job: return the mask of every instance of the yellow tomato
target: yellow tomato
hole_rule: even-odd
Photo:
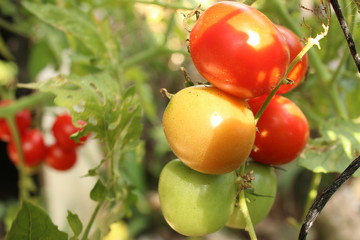
[[[163,128],[167,139],[175,155],[188,166],[193,169],[200,172],[210,174],[223,174],[237,169],[246,159],[249,155],[252,149],[255,137],[255,123],[253,114],[245,100],[237,98],[211,86],[193,86],[181,90],[173,96],[165,110],[163,117]]]

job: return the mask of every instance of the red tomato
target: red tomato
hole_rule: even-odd
[[[289,63],[289,52],[284,38],[273,23],[263,14],[257,10],[249,6],[237,2],[223,1],[215,4],[208,8],[199,18],[193,28],[190,34],[189,44],[191,57],[197,69],[204,78],[217,87],[226,92],[241,98],[251,98],[263,95],[269,93],[279,82],[283,78]]]
[[[65,149],[71,149],[81,145],[82,144],[86,141],[87,137],[87,136],[80,138],[80,142],[76,142],[72,139],[69,137],[73,134],[81,130],[82,130],[82,128],[78,128],[73,125],[72,119],[71,115],[68,114],[58,115],[57,117],[52,128],[52,131],[58,145]]]
[[[41,132],[37,129],[27,129],[21,138],[22,148],[24,155],[25,165],[30,167],[38,165],[43,159],[46,153],[46,147],[43,140],[43,136]],[[15,143],[12,139],[7,146],[7,151],[10,158],[16,165],[19,160],[18,152]]]
[[[293,67],[291,71],[288,75],[287,78],[295,82],[292,84],[286,85],[282,85],[278,91],[277,93],[279,94],[283,94],[290,91],[300,84],[303,80],[305,77],[308,67],[308,59],[307,55],[304,55],[304,56],[301,61],[300,61]],[[292,61],[300,52],[303,48],[304,46],[303,44],[297,35],[290,30],[282,26],[276,25],[278,26],[276,26],[283,35],[285,38],[289,49],[290,55],[290,61]]]
[[[302,151],[306,144],[309,136],[309,128],[307,119],[299,107],[294,103],[288,99],[282,96],[276,95],[270,102],[258,121],[257,124],[258,131],[257,131],[253,150],[250,155],[254,160],[265,164],[271,164],[278,165],[287,163],[297,158]],[[258,98],[249,99],[248,103],[252,111],[256,114],[265,100],[267,96],[263,96]]]
[[[19,111],[15,116],[15,120],[18,130],[21,136],[25,131],[26,129],[30,127],[32,119],[30,111],[26,109]],[[11,132],[6,120],[7,119],[0,119],[0,140],[5,141],[7,142],[11,140]],[[2,107],[11,104],[11,100],[5,100],[0,102],[0,107]]]
[[[48,148],[47,155],[46,153],[45,161],[48,165],[57,170],[64,171],[69,169],[73,167],[76,162],[77,157],[76,150],[75,148],[69,149],[64,149],[59,146],[60,145],[54,144]]]

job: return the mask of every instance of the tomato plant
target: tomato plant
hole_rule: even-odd
[[[47,153],[46,153],[44,161],[46,162],[46,164],[55,169],[58,170],[62,171],[67,170],[71,168],[75,165],[77,158],[76,148],[65,149],[56,144],[51,145],[53,146],[48,147]]]
[[[289,99],[279,95],[275,95],[257,122],[257,131],[253,150],[250,155],[254,160],[262,163],[278,165],[287,163],[297,158],[304,148],[309,138],[309,127],[307,119],[299,107]],[[262,97],[251,99],[248,102],[252,111],[256,114],[264,102],[267,96],[262,96]]]
[[[253,225],[260,223],[269,213],[274,203],[276,195],[277,189],[277,179],[276,174],[273,167],[272,167],[251,161],[246,163],[245,172],[252,174],[254,179],[251,183],[251,188],[245,189],[245,195],[248,209]],[[226,225],[233,228],[246,229],[246,222],[239,206],[236,206],[233,212]]]
[[[295,65],[287,76],[287,80],[288,78],[294,82],[292,84],[282,85],[277,92],[279,94],[283,94],[290,91],[300,84],[304,79],[306,75],[308,68],[308,58],[307,54]],[[304,46],[303,44],[297,35],[289,29],[283,26],[277,25],[277,28],[282,34],[285,37],[287,45],[289,49],[290,55],[290,61],[292,61],[300,52],[303,48]]]
[[[43,136],[40,130],[36,129],[27,129],[21,137],[22,150],[24,155],[24,162],[26,166],[31,167],[35,166],[42,162],[46,153],[47,148],[44,143]],[[19,161],[19,155],[14,140],[11,140],[7,146],[7,151],[10,158],[17,165]]]
[[[83,144],[85,140],[86,142],[87,136],[82,137],[79,142],[75,142],[72,138],[71,140],[71,135],[81,130],[82,130],[82,128],[74,126],[71,115],[67,114],[63,114],[57,116],[52,128],[52,131],[58,145],[65,149],[72,149]]]
[[[31,114],[29,110],[24,109],[17,113],[16,112],[15,119],[16,125],[18,130],[21,136],[25,131],[26,129],[30,127],[32,119],[32,118]],[[8,125],[5,119],[1,118],[3,119],[0,119],[0,139],[7,142],[11,140],[11,133]],[[0,102],[0,107],[5,106],[11,104],[11,100],[4,100]]]
[[[278,83],[283,77],[289,63],[289,52],[285,41],[283,37],[272,22],[263,14],[257,10],[247,5],[236,2],[225,1],[216,3],[204,11],[192,29],[190,35],[189,44],[191,57],[197,69],[204,78],[217,87],[224,91],[241,98],[251,98],[263,95],[269,93]]]
[[[252,148],[255,136],[255,126],[254,117],[246,102],[230,95],[214,87],[208,86],[196,86],[183,89],[175,94],[171,99],[164,112],[162,123],[165,135],[175,155],[188,166],[200,172],[211,174],[218,174],[230,172],[238,168],[247,158]]]
[[[21,133],[4,139],[19,144],[26,131],[16,123],[14,114],[29,109],[34,120],[30,126],[50,135],[54,112],[65,111],[71,115],[71,122],[77,129],[66,134],[65,141],[79,139],[91,132],[96,136],[80,153],[84,162],[68,173],[48,171],[50,167],[29,169],[20,164],[15,168],[4,158],[0,158],[0,239],[12,240],[49,238],[62,240],[77,239],[120,239],[119,232],[131,239],[149,239],[159,236],[169,239],[181,238],[176,232],[192,235],[203,235],[221,228],[230,216],[241,221],[234,226],[242,228],[247,221],[245,231],[226,229],[206,238],[224,239],[223,235],[229,233],[237,239],[293,239],[316,195],[319,186],[343,171],[360,152],[359,97],[360,85],[355,55],[360,34],[357,0],[308,1],[260,0],[229,1],[177,0],[122,1],[114,0],[91,1],[0,1],[0,99],[15,99],[11,104],[0,108],[0,117]],[[274,96],[275,91],[268,93],[286,77],[302,84],[293,91],[286,92],[286,97],[297,104],[307,116],[313,134],[295,163],[282,166],[286,171],[278,171],[282,194],[278,194],[279,203],[267,220],[271,223],[271,235],[267,223],[253,227],[267,210],[260,202],[270,199],[270,194],[257,192],[266,188],[273,189],[265,180],[257,188],[256,175],[251,187],[245,184],[233,195],[234,171],[238,174],[235,181],[246,181],[248,165],[243,164],[253,149],[252,158],[266,150],[263,157],[267,161],[287,161],[297,156],[303,143],[299,126],[302,118],[292,121],[293,115],[271,110],[274,103],[270,103],[263,115],[258,119],[247,105],[249,101],[253,111],[261,94]],[[78,144],[70,141],[64,157],[57,157],[64,148],[51,146],[43,160],[64,164],[64,160],[71,160]],[[354,232],[344,229],[352,225],[347,221],[337,221],[337,226],[325,227],[321,221],[313,225],[314,235],[330,240],[322,231],[339,233],[343,230],[358,239]],[[298,69],[306,60],[302,60],[289,75],[285,76],[289,63],[300,49],[301,38],[308,57],[309,71],[304,82],[302,72],[307,68]],[[337,22],[338,11],[328,4],[339,1],[344,17],[340,27],[348,26],[347,37],[343,37]],[[179,91],[185,81],[180,69],[185,69],[186,86],[201,81],[196,70],[214,86],[192,87]],[[166,109],[162,126],[161,117],[167,102],[158,92],[161,88],[171,89],[175,94]],[[7,165],[14,171],[13,190],[8,194]],[[353,205],[351,196],[340,211],[336,211],[335,218],[347,213],[345,208]],[[298,36],[289,41],[279,25],[288,28]],[[160,206],[169,222],[176,231],[165,225],[160,216]],[[180,159],[170,168],[164,164],[174,157],[174,152]],[[281,124],[266,131],[260,126],[275,125],[275,115]],[[89,182],[89,186],[74,187],[81,182]],[[351,44],[345,44],[352,36],[355,41]],[[292,42],[298,49],[292,53]],[[282,94],[285,86],[281,86],[278,95]],[[76,124],[82,119],[87,125]],[[291,193],[301,194],[294,199]],[[291,113],[300,112],[289,107]],[[350,239],[340,235],[337,239]],[[58,147],[62,140],[55,140]],[[260,132],[256,133],[256,122]],[[60,177],[62,181],[51,181]],[[7,145],[1,141],[0,147]]]
[[[160,175],[158,188],[162,212],[169,225],[176,231],[187,236],[200,236],[215,232],[223,227],[227,221],[233,210],[236,193],[236,187],[235,182],[236,176],[234,172],[221,175],[212,175],[200,173],[191,169],[178,160],[173,160],[164,167]]]

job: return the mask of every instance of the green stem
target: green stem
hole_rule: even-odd
[[[341,98],[338,91],[338,88],[335,84],[333,87],[332,85],[328,91],[327,91],[330,97],[331,102],[332,102],[336,112],[343,120],[348,120],[349,118],[346,109],[341,100]]]
[[[165,32],[163,42],[163,46],[166,46],[167,43],[172,29],[175,23],[175,11],[171,14],[170,18],[167,23],[167,27]]]
[[[345,51],[343,56],[342,57],[338,66],[337,67],[336,71],[334,72],[330,81],[330,85],[332,86],[336,86],[338,81],[344,72],[345,70],[345,65],[347,61],[348,60],[350,55],[348,51]]]
[[[286,8],[286,4],[281,3],[279,0],[270,0],[272,9],[276,12],[278,17],[282,19],[282,22],[286,23],[287,26],[295,33],[299,36],[303,36],[300,26],[289,13]],[[309,60],[311,64],[311,65],[315,70],[317,74],[317,75],[321,81],[326,82],[331,78],[331,75],[326,66],[322,61],[319,56],[315,51],[316,50],[312,49],[308,53]]]
[[[255,0],[245,0],[243,3],[247,5],[251,5],[255,2],[257,1]]]
[[[42,92],[37,92],[39,93],[32,94],[28,96],[20,98],[15,102],[7,106],[1,107],[0,114],[0,119],[1,117],[5,118],[9,116],[14,116],[15,114],[23,109],[28,109],[42,103],[47,102],[53,101],[54,95],[50,93]],[[19,84],[19,86],[27,86],[25,85]]]
[[[304,207],[303,211],[303,215],[301,219],[301,223],[304,221],[308,211],[316,198],[318,193],[318,188],[320,184],[322,176],[322,173],[313,173],[308,194]]]
[[[286,79],[286,76],[290,73],[294,66],[298,63],[313,46],[319,44],[319,41],[326,36],[327,32],[327,29],[325,28],[323,33],[322,33],[318,35],[314,38],[309,38],[306,44],[300,52],[292,61],[287,69],[286,73],[285,73],[284,77],[270,93],[259,110],[255,116],[255,122],[257,122],[260,117],[263,113],[273,97]]]
[[[87,225],[87,226],[83,234],[83,238],[82,236],[81,240],[88,240],[88,236],[90,232],[92,226],[95,220],[98,213],[104,202],[105,201],[99,201],[97,205],[92,214],[88,224]]]
[[[17,168],[19,176],[18,182],[19,194],[19,201],[21,202],[27,199],[29,195],[29,193],[26,182],[27,175],[25,167],[25,162],[23,150],[19,132],[15,122],[15,115],[11,115],[11,116],[6,117],[7,123],[10,129],[12,138],[15,143],[16,149],[18,155],[18,159]]]
[[[309,38],[310,42],[312,46],[308,46],[309,47],[308,51],[308,55],[311,65],[315,70],[318,78],[328,95],[330,100],[333,104],[335,110],[340,117],[344,119],[348,119],[347,114],[345,108],[341,102],[337,88],[333,86],[328,85],[335,81],[325,64],[324,64],[315,50],[316,49],[310,49],[313,45],[317,44],[320,39],[325,37],[326,29],[325,32],[321,34],[316,36],[315,39]],[[298,35],[302,37],[302,32],[300,28],[298,22],[297,24],[287,10],[285,4],[283,4],[278,0],[271,0],[272,8],[282,20],[282,21],[286,23],[288,27]],[[305,47],[305,49],[309,44],[309,40]]]
[[[241,190],[239,194],[239,207],[244,217],[246,224],[246,231],[248,231],[249,235],[251,240],[257,240],[257,237],[254,228],[247,205],[246,200],[245,191],[243,190]],[[240,175],[246,174],[245,173],[245,168],[246,164],[243,164],[240,168]]]
[[[171,50],[167,48],[161,46],[155,47],[157,46],[150,48],[140,52],[139,54],[134,55],[126,60],[123,65],[124,69],[125,69],[131,66],[150,59],[157,55],[174,53],[189,54],[185,51],[181,50]]]
[[[136,1],[128,0],[131,2],[139,3],[144,4],[148,4],[155,5],[170,9],[175,9],[188,10],[192,10],[196,7],[185,7],[182,5],[172,4],[160,2],[155,0],[154,1],[138,0],[134,0]]]
[[[22,28],[21,30],[18,26],[18,24],[14,24],[10,23],[5,20],[1,18],[0,19],[0,27],[7,30],[7,31],[12,32],[18,35],[26,37],[28,36],[27,32],[25,32]]]

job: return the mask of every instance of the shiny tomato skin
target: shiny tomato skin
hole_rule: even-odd
[[[40,130],[36,129],[32,129],[28,128],[21,137],[22,150],[24,154],[25,166],[33,167],[41,163],[45,156],[47,149],[44,143],[43,136]],[[12,139],[7,145],[7,152],[10,158],[14,164],[18,164],[19,158],[18,152],[15,143]]]
[[[251,98],[263,95],[269,93],[279,82],[284,76],[289,63],[289,54],[286,43],[284,38],[271,21],[263,14],[254,8],[238,2],[227,1],[223,1],[214,4],[202,13],[191,31],[189,41],[190,53],[195,66],[201,75],[212,84],[224,91],[240,98]]]
[[[293,68],[288,75],[287,78],[293,81],[294,82],[293,84],[283,85],[280,88],[277,92],[277,94],[283,94],[288,92],[292,90],[301,83],[304,79],[306,75],[308,68],[308,58],[307,54],[303,56],[303,57]],[[290,62],[300,53],[304,46],[299,37],[293,32],[289,29],[283,26],[277,25],[276,26],[278,29],[282,34],[286,40],[290,55]]]
[[[65,149],[56,144],[49,146],[47,153],[45,157],[45,160],[46,164],[55,169],[61,171],[63,171],[71,169],[75,164],[77,159],[77,155],[76,150],[75,148],[69,149]]]
[[[249,156],[256,161],[266,164],[280,165],[291,162],[297,158],[305,147],[309,137],[309,126],[306,117],[299,107],[289,99],[279,95],[276,95],[271,101],[260,118],[257,123],[257,131],[254,145],[254,149]],[[265,100],[267,96],[262,96],[262,97],[251,99],[248,102],[255,115]]]
[[[171,148],[176,156],[188,166],[193,169],[200,172],[210,174],[221,174],[233,171],[239,167],[246,159],[249,155],[253,146],[255,135],[255,123],[253,114],[244,100],[232,96],[212,86],[196,86],[183,89],[175,94],[171,99],[164,112],[162,123],[165,135]]]
[[[72,121],[72,119],[71,115],[67,114],[63,114],[57,116],[52,128],[52,131],[58,145],[65,149],[72,149],[77,147],[81,145],[86,141],[87,137],[87,136],[80,138],[80,142],[76,142],[72,139],[69,137],[73,134],[83,129],[81,128],[75,127]]]
[[[15,119],[16,125],[20,135],[24,133],[26,129],[30,127],[32,119],[32,117],[30,111],[26,109],[24,109],[15,114]],[[7,119],[0,119],[0,140],[7,142],[11,140],[11,132],[6,120]],[[11,104],[11,100],[4,100],[0,102],[0,107],[5,106]]]
[[[247,206],[253,225],[260,223],[269,213],[274,203],[276,197],[277,189],[277,179],[275,171],[273,167],[252,161],[246,163],[245,173],[253,171],[253,175],[254,179],[251,184],[251,188],[245,190],[245,196],[247,200]],[[233,212],[226,225],[227,226],[232,228],[245,229],[246,225],[246,222],[240,208],[236,206]]]
[[[233,172],[220,175],[213,175],[205,174],[195,171],[188,167],[178,160],[173,160],[164,167],[160,175],[158,190],[159,192],[160,204],[163,215],[168,224],[176,231],[181,234],[187,236],[200,236],[212,233],[217,231],[223,227],[232,213],[234,207],[236,194],[236,184],[235,186],[236,174]]]

